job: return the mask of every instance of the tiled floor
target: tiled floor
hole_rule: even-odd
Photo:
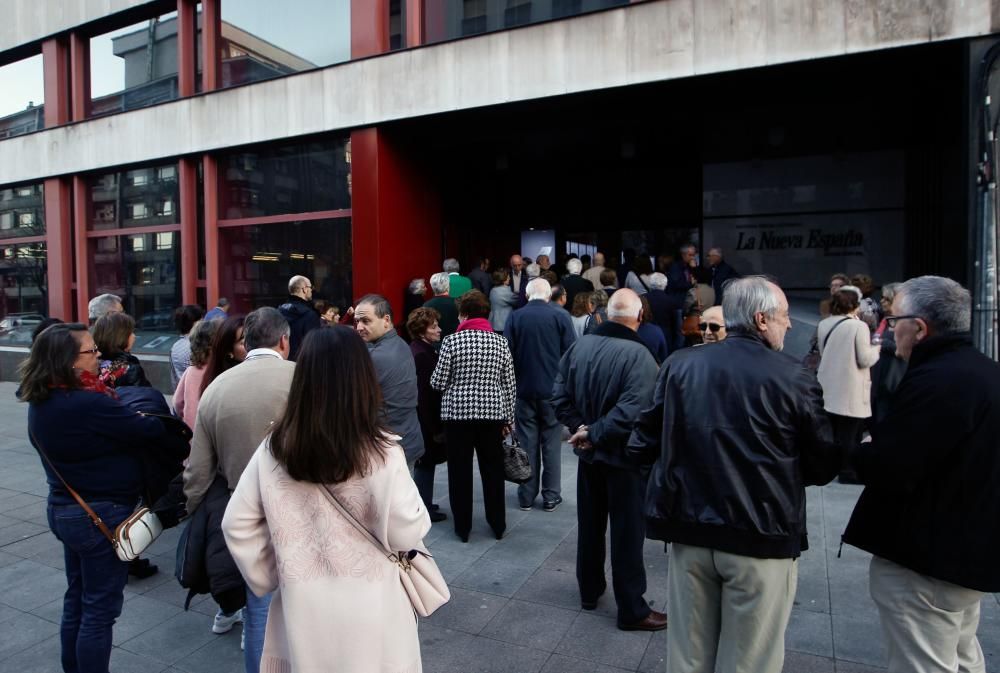
[[[449,521],[435,525],[427,540],[453,590],[453,600],[420,626],[425,671],[429,673],[600,673],[616,671],[665,671],[666,633],[623,632],[616,629],[613,598],[608,594],[594,613],[580,611],[575,578],[575,459],[566,447],[562,468],[565,502],[554,512],[518,510],[513,487],[508,485],[508,534],[501,542],[493,539],[477,504],[475,526],[468,545],[454,538]],[[61,547],[45,526],[45,485],[39,460],[26,441],[26,407],[14,401],[12,384],[1,383],[0,398],[0,562],[0,673],[41,673],[60,671],[58,628],[64,582]],[[860,673],[884,667],[884,656],[876,610],[867,592],[867,554],[846,546],[838,559],[839,536],[861,489],[837,484],[809,490],[810,549],[800,560],[797,600],[786,636],[786,672]],[[148,580],[129,582],[123,614],[115,628],[113,673],[153,673],[167,671],[226,673],[243,671],[238,628],[220,637],[210,631],[215,604],[203,596],[186,612],[182,609],[185,594],[172,577],[178,529],[165,532],[153,547],[151,557],[161,572]],[[994,595],[984,601],[980,636],[990,671],[1000,664],[1000,608]],[[648,599],[658,609],[664,605],[667,558],[660,545],[647,541]],[[445,470],[439,470],[436,500],[447,510]]]

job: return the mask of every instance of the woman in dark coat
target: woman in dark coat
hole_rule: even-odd
[[[430,386],[430,380],[439,358],[435,345],[441,341],[441,329],[438,323],[440,315],[435,309],[420,307],[409,313],[406,326],[411,339],[410,348],[414,358],[418,385],[418,415],[423,437],[425,452],[417,461],[414,467],[414,479],[432,522],[444,521],[447,517],[433,502],[433,490],[435,467],[446,460],[443,423],[441,419],[441,393]]]
[[[46,455],[55,468],[42,460],[49,486],[47,515],[50,529],[63,544],[67,583],[61,623],[62,670],[107,673],[112,645],[112,626],[121,612],[128,565],[117,558],[116,551],[69,492],[59,473],[111,530],[131,514],[140,500],[143,479],[138,447],[149,446],[165,433],[160,419],[139,414],[120,402],[98,377],[100,351],[84,324],[55,324],[40,334],[21,370],[20,400],[29,404],[28,427],[32,444]]]
[[[113,388],[127,386],[152,387],[138,359],[130,352],[135,342],[135,320],[126,313],[109,313],[98,320],[93,327],[93,338],[102,355],[100,363],[99,377],[106,386]]]

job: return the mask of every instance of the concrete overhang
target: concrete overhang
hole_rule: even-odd
[[[0,142],[0,184],[14,183],[328,131],[376,125],[395,120],[567,94],[988,34],[997,26],[999,0],[654,0],[613,10],[397,52],[38,132]]]

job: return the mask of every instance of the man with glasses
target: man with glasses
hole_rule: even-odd
[[[296,275],[289,280],[288,287],[289,299],[277,308],[289,324],[291,331],[291,348],[288,360],[295,361],[299,347],[308,332],[321,326],[322,320],[312,304],[313,288],[310,280],[304,276]]]
[[[865,486],[842,540],[873,554],[870,566],[870,593],[878,608],[887,645],[889,673],[944,671],[985,672],[984,656],[976,636],[981,599],[1000,590],[1000,497],[1000,365],[976,350],[970,338],[971,300],[969,292],[951,279],[927,275],[907,281],[896,291],[888,324],[895,329],[896,355],[909,365],[893,396],[887,415],[872,429],[872,442],[861,445],[853,455],[853,464]]]
[[[723,310],[721,305],[717,305],[704,310],[699,325],[699,329],[702,333],[703,343],[714,343],[722,341],[726,338],[726,331]]]

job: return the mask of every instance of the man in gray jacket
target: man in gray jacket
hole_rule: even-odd
[[[643,596],[646,589],[645,569],[642,556],[644,537],[643,509],[646,479],[625,453],[633,422],[641,410],[650,405],[657,373],[656,362],[636,333],[641,319],[642,305],[638,295],[630,289],[620,289],[613,294],[608,305],[608,321],[601,324],[593,334],[582,336],[562,357],[555,380],[553,398],[557,418],[573,432],[570,441],[579,457],[577,480],[578,537],[577,556],[577,576],[583,610],[594,610],[606,587],[605,570],[605,532],[610,517],[613,586],[618,609],[618,627],[623,630],[656,631],[667,627],[666,615],[650,608]]]
[[[369,294],[361,298],[355,308],[354,319],[357,332],[367,344],[374,366],[383,397],[383,409],[389,429],[400,436],[411,474],[415,463],[423,454],[425,449],[417,413],[418,389],[414,359],[410,348],[398,335],[394,328],[391,307],[387,299],[381,295]]]

